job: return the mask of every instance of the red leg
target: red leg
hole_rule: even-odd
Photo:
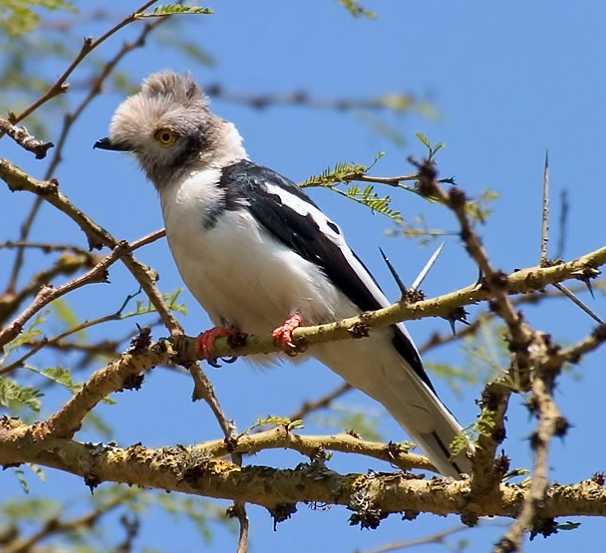
[[[199,334],[196,340],[196,352],[199,358],[210,361],[214,361],[216,357],[214,354],[214,343],[217,338],[231,336],[237,333],[237,329],[222,327],[214,327]]]
[[[292,331],[301,325],[302,319],[300,313],[296,312],[283,322],[282,324],[271,332],[275,342],[279,344],[286,350],[291,350],[296,348],[295,344],[292,341]]]

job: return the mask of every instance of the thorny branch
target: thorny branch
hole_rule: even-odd
[[[469,512],[465,514],[464,522],[474,524],[478,499],[496,489],[509,467],[507,459],[496,459],[496,449],[505,436],[504,420],[508,399],[512,392],[531,392],[529,408],[538,418],[538,425],[531,442],[534,452],[533,476],[520,512],[515,522],[495,547],[494,553],[508,553],[520,549],[525,531],[535,531],[539,511],[548,489],[548,448],[551,437],[555,435],[563,436],[568,429],[568,423],[560,413],[553,399],[552,392],[555,379],[568,359],[558,355],[562,347],[552,344],[550,336],[530,327],[520,312],[516,312],[509,296],[508,276],[492,267],[487,254],[466,213],[466,198],[464,192],[453,187],[446,193],[438,183],[434,164],[430,160],[419,163],[413,161],[419,169],[419,189],[421,193],[437,199],[452,210],[459,222],[463,242],[468,253],[480,268],[482,275],[482,285],[492,293],[489,306],[507,324],[509,348],[512,353],[512,365],[507,375],[487,385],[482,398],[483,417],[490,416],[491,430],[481,434],[473,464]],[[541,244],[541,266],[546,265],[548,217],[548,172],[546,159],[544,180],[543,229]],[[603,326],[593,334],[594,344],[605,341],[606,333]]]
[[[180,446],[151,449],[138,444],[123,449],[114,445],[83,444],[70,439],[41,434],[35,426],[18,425],[13,419],[1,419],[0,463],[29,462],[66,471],[83,477],[90,487],[109,481],[209,497],[233,499],[266,507],[273,513],[276,509],[301,502],[343,505],[358,513],[358,523],[374,528],[378,522],[374,517],[380,512],[382,519],[390,513],[413,512],[426,512],[442,515],[466,510],[469,482],[413,478],[403,473],[340,474],[319,463],[303,464],[294,469],[278,469],[254,465],[242,467],[222,459],[208,458],[198,446]],[[577,515],[606,516],[606,489],[592,479],[567,486],[551,484],[537,512],[544,518]],[[525,485],[501,484],[494,493],[481,499],[477,506],[478,515],[516,517],[526,494]],[[373,514],[364,512],[364,504],[373,506]]]

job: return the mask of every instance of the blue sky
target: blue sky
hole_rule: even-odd
[[[403,147],[376,133],[359,113],[300,107],[270,107],[260,110],[216,98],[212,109],[238,125],[251,158],[299,181],[339,161],[370,162],[379,151],[386,152],[374,171],[381,176],[411,172],[406,157],[425,153],[414,134],[417,130],[446,145],[437,158],[442,176],[454,176],[471,197],[490,187],[501,194],[481,235],[495,264],[505,270],[537,264],[539,255],[541,185],[544,153],[548,148],[554,211],[552,220],[553,248],[559,232],[557,217],[561,190],[567,191],[570,204],[565,257],[576,256],[603,245],[601,211],[606,195],[602,182],[603,132],[605,125],[606,71],[604,67],[606,5],[600,1],[479,3],[368,1],[378,19],[353,19],[334,1],[242,3],[228,0],[209,4],[216,15],[182,20],[184,33],[215,58],[214,67],[195,65],[172,49],[155,45],[132,53],[120,67],[136,81],[161,68],[189,69],[204,86],[219,82],[228,91],[258,94],[302,91],[319,98],[361,98],[402,91],[434,104],[436,116],[379,114],[406,138]],[[76,124],[57,175],[66,194],[116,236],[132,240],[163,225],[155,193],[127,156],[91,150],[92,143],[107,133],[108,121],[123,95],[108,89]],[[119,404],[100,409],[117,427],[117,442],[126,445],[140,440],[151,446],[191,443],[219,436],[219,430],[203,404],[191,404],[189,380],[158,369],[138,393],[118,396]],[[418,537],[457,523],[456,516],[445,519],[423,514],[414,524],[391,517],[374,533],[347,526],[347,510],[312,511],[301,504],[298,514],[273,531],[270,517],[261,509],[250,506],[252,551],[330,551],[351,553],[392,541]],[[305,399],[315,398],[339,383],[336,375],[314,362],[260,370],[241,362],[219,370],[208,370],[224,408],[241,430],[266,413],[287,415]],[[605,467],[601,415],[605,354],[599,350],[561,380],[556,399],[574,427],[564,441],[552,444],[552,477],[561,482],[580,480]],[[411,282],[431,252],[412,240],[387,237],[390,221],[323,190],[311,190],[311,195],[343,228],[349,240],[395,300],[398,294],[377,251],[380,244],[389,254],[406,281]],[[559,300],[544,308],[524,311],[532,323],[567,343],[588,334],[593,323],[569,303]],[[454,236],[423,287],[430,296],[472,283],[478,273]],[[137,545],[150,544],[175,552],[200,550],[194,529],[153,512],[145,523]],[[135,285],[118,266],[111,273],[112,285],[74,295],[74,304],[81,317],[98,316],[118,306]],[[572,546],[595,551],[603,522],[585,519],[580,529],[528,544],[528,551],[569,551]],[[533,429],[519,398],[512,399],[505,448],[516,466],[529,465],[528,436]],[[394,206],[410,219],[422,213],[430,227],[456,229],[454,219],[443,209],[406,193],[394,194]],[[169,291],[181,285],[165,243],[140,250],[140,258],[161,272],[160,288]],[[13,230],[29,207],[29,197],[0,190],[3,220],[1,240],[14,237]],[[458,397],[438,379],[438,391],[464,425],[474,420],[478,388],[467,389]],[[74,228],[46,207],[32,235],[59,240],[74,236]],[[487,550],[504,529],[491,520],[486,528],[464,534],[475,550]],[[181,320],[191,336],[209,326],[209,320],[187,292],[183,293],[190,314]],[[67,489],[83,494],[78,478],[50,473],[39,491]],[[390,470],[387,466],[337,456],[331,466],[339,471]],[[407,324],[418,344],[436,330],[445,332],[448,324],[437,319]],[[293,466],[303,459],[291,453],[258,455],[249,462]],[[209,551],[233,550],[236,537],[217,527]],[[427,361],[462,362],[461,348],[442,348],[428,354]],[[105,43],[100,51],[109,57],[137,31],[135,25]],[[38,177],[44,172],[45,165],[8,148],[5,152]],[[351,394],[339,402],[381,413],[374,403],[358,394]],[[399,427],[385,416],[379,420],[385,439],[404,439]],[[132,319],[118,329],[98,329],[99,335],[132,331]],[[590,305],[603,316],[603,295],[598,293]],[[20,492],[6,472],[0,481],[16,494]],[[119,3],[125,13],[138,5],[133,1]],[[92,26],[85,32],[98,34],[107,24]],[[427,545],[425,552],[444,551],[443,546]],[[304,431],[323,431],[310,423]],[[10,257],[0,250],[3,267]]]

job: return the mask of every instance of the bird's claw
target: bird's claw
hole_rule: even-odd
[[[205,360],[214,367],[220,367],[216,362],[214,343],[217,338],[233,336],[237,333],[237,329],[222,327],[214,327],[199,334],[196,340],[196,353],[199,359],[203,359]]]
[[[288,318],[279,326],[273,330],[272,335],[275,343],[281,346],[284,351],[288,354],[296,354],[297,346],[292,340],[292,332],[301,325],[302,321],[301,315],[297,312]]]

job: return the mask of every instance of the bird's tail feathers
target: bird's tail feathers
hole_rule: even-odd
[[[455,438],[463,435],[463,429],[454,417],[434,393],[422,382],[414,374],[411,380],[418,380],[409,388],[416,388],[415,396],[409,402],[403,401],[401,386],[395,391],[399,394],[394,397],[393,388],[388,385],[392,390],[382,398],[377,398],[423,451],[441,474],[458,478],[463,474],[471,474],[471,465],[470,454],[474,452],[471,442],[454,456],[452,454],[452,445]]]
[[[437,396],[406,363],[402,357],[379,342],[376,348],[360,347],[359,342],[341,342],[332,344],[325,348],[317,348],[314,355],[340,375],[348,382],[383,405],[387,410],[406,431],[414,442],[419,446],[441,474],[458,478],[463,474],[471,474],[471,465],[470,454],[474,452],[471,442],[452,458],[450,447],[454,439],[462,434],[463,430],[461,426]],[[374,353],[371,359],[368,355],[369,351]]]

